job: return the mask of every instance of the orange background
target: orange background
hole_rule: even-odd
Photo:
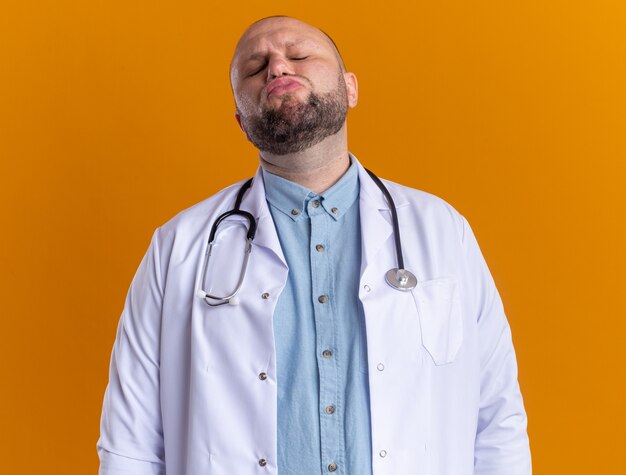
[[[235,124],[228,80],[229,59],[239,34],[253,20],[276,13],[292,14],[323,28],[333,36],[360,82],[360,104],[350,114],[350,147],[363,163],[384,177],[435,193],[452,203],[472,224],[502,295],[514,334],[536,474],[626,474],[624,313],[626,202],[626,4],[622,1],[569,1],[341,2],[322,0],[298,8],[283,0],[262,8],[262,2],[140,1],[1,0],[0,9],[0,267],[1,271],[0,418],[0,472],[8,474],[95,474],[98,466],[95,446],[111,348],[127,288],[155,228],[181,210],[255,171],[257,155]]]

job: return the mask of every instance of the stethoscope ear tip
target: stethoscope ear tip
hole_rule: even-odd
[[[238,305],[240,304],[240,300],[236,295],[228,300],[228,303],[231,305]]]
[[[196,297],[200,298],[201,299],[205,299],[207,295],[202,289],[198,289],[196,292]]]

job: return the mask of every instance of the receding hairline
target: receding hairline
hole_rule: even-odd
[[[248,26],[244,31],[240,37],[235,48],[235,51],[231,60],[229,71],[232,73],[234,63],[234,59],[238,48],[242,40],[255,26],[262,22],[273,19],[288,19],[297,21],[310,27],[320,32],[328,41],[332,47],[337,58],[340,67],[342,71],[346,71],[345,63],[337,45],[331,36],[323,30],[315,26],[293,17],[285,15],[274,15],[259,19]]]

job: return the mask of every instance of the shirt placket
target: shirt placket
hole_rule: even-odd
[[[316,355],[319,373],[319,409],[322,465],[322,473],[345,474],[343,446],[341,439],[341,419],[343,410],[340,391],[341,383],[336,343],[337,339],[337,327],[333,287],[333,276],[328,254],[330,231],[332,220],[321,205],[319,197],[315,197],[308,202],[307,207],[311,225],[311,238],[309,247],[312,281],[312,293],[316,332]]]

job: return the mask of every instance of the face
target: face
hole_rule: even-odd
[[[236,118],[249,139],[261,150],[280,155],[302,151],[330,135],[337,133],[344,126],[347,109],[356,105],[357,99],[356,79],[352,73],[344,72],[333,44],[322,32],[311,26],[291,18],[270,18],[253,25],[242,37],[236,49],[231,69],[231,79],[237,110]]]

